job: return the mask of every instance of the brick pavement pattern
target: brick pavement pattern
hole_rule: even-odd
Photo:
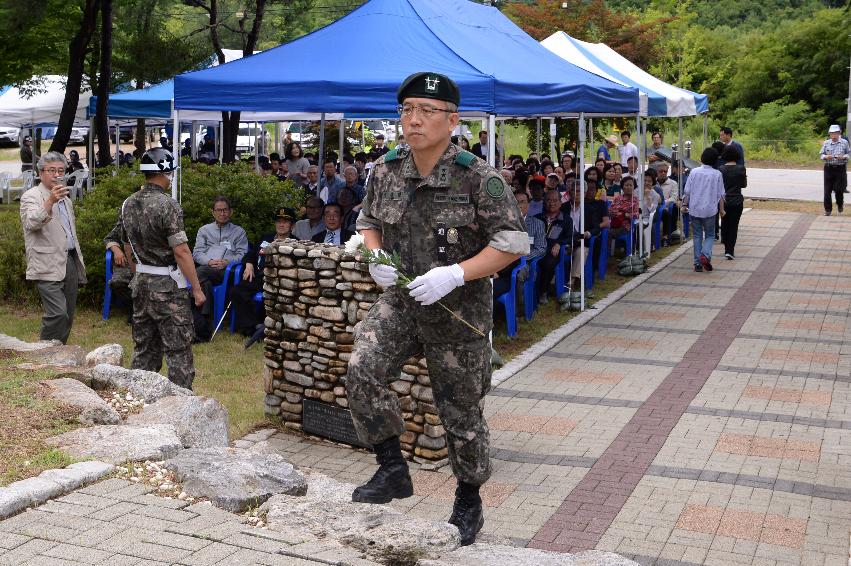
[[[735,262],[726,261],[717,247],[715,272],[691,273],[691,253],[684,254],[492,391],[484,409],[491,426],[493,477],[482,489],[486,535],[518,545],[568,552],[592,548],[617,552],[646,565],[847,566],[851,525],[851,352],[848,347],[851,288],[843,260],[851,250],[851,219],[752,210],[743,216]],[[290,541],[259,542],[257,533],[238,523],[207,520],[196,505],[158,512],[141,492],[100,509],[88,497],[116,499],[119,488],[98,489],[98,484],[0,524],[0,565],[40,557],[31,564],[92,564],[97,557],[112,565],[166,563],[201,554],[192,564],[228,564],[251,553],[268,553],[260,564],[317,558]],[[376,470],[372,453],[281,432],[268,439],[269,446],[293,463],[353,484],[365,481]],[[448,469],[430,471],[413,464],[414,496],[392,504],[409,515],[444,521],[450,513],[455,481]],[[270,545],[307,552],[299,559],[269,551]],[[119,554],[119,547],[128,557],[108,559],[96,552]],[[207,543],[203,548],[192,548],[200,539]],[[250,437],[236,444],[251,446]]]

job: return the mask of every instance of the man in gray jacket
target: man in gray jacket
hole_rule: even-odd
[[[197,233],[195,245],[192,256],[198,266],[197,271],[199,280],[204,292],[206,299],[202,309],[202,314],[209,316],[212,312],[212,287],[219,284],[223,281],[225,270],[230,262],[241,262],[243,257],[248,252],[248,240],[244,229],[230,222],[233,210],[229,199],[224,196],[219,196],[214,199],[212,211],[215,222],[202,226]]]
[[[20,215],[23,229],[27,264],[26,279],[36,281],[44,310],[40,336],[42,340],[56,339],[66,343],[70,334],[74,316],[78,287],[86,282],[86,275],[76,230],[73,204],[68,197],[69,191],[64,178],[67,162],[63,154],[49,151],[38,160],[37,167],[40,183],[24,193],[20,201]]]

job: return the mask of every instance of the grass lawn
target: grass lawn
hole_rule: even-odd
[[[262,373],[263,363],[262,350],[258,344],[246,352],[243,348],[243,337],[220,331],[211,343],[194,345],[196,375],[193,387],[197,394],[215,398],[225,405],[230,417],[230,433],[232,438],[239,438],[259,426],[269,424],[263,414],[263,398]],[[123,309],[113,309],[112,315],[108,321],[103,321],[99,312],[89,308],[80,308],[77,313],[69,343],[79,345],[88,351],[106,343],[119,343],[125,348],[125,366],[129,366],[132,349],[131,331]],[[17,305],[5,303],[0,305],[0,332],[28,341],[38,341],[41,312],[39,305]]]

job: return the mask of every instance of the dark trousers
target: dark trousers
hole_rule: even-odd
[[[725,205],[725,215],[721,220],[721,236],[725,249],[725,254],[735,255],[735,246],[737,239],[738,228],[743,211],[743,203],[738,205]]]
[[[670,237],[671,233],[676,230],[678,226],[679,208],[675,204],[670,211],[666,206],[662,211],[662,221],[663,237],[667,238]]]
[[[79,282],[76,251],[70,251],[67,258],[65,278],[61,281],[37,281],[37,288],[41,298],[44,311],[42,319],[40,336],[40,340],[58,340],[65,344],[70,334],[74,318]]]
[[[542,258],[539,263],[540,277],[537,283],[537,288],[538,296],[540,297],[548,293],[549,285],[555,274],[555,270],[558,264],[559,259],[559,255],[553,256],[548,249],[544,256]]]
[[[824,208],[826,212],[832,212],[832,204],[831,193],[835,194],[836,205],[839,211],[842,211],[843,207],[844,191],[847,185],[847,175],[846,166],[844,165],[824,165]]]
[[[246,336],[252,336],[256,330],[257,325],[263,323],[265,316],[265,310],[255,303],[254,298],[257,292],[262,291],[263,281],[262,277],[256,278],[251,282],[242,281],[231,289],[231,294],[232,308],[235,315],[235,326],[237,331]]]
[[[201,307],[201,313],[208,317],[213,314],[213,296],[212,287],[222,283],[224,277],[225,269],[220,269],[207,266],[197,266],[196,269],[198,278],[206,298],[205,304]]]

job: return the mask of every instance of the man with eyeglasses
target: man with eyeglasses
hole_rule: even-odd
[[[293,237],[299,240],[309,241],[316,235],[325,231],[326,228],[323,219],[323,212],[324,202],[319,198],[315,196],[308,198],[305,208],[305,218],[296,222],[292,232]]]
[[[407,78],[396,92],[403,130],[410,150],[394,149],[377,161],[367,184],[367,194],[355,228],[362,231],[367,248],[400,255],[402,272],[414,280],[404,287],[397,285],[399,274],[392,266],[370,264],[369,270],[376,283],[385,290],[358,328],[347,374],[348,402],[359,438],[373,446],[379,467],[371,479],[353,492],[353,502],[384,503],[413,495],[412,482],[401,449],[401,436],[405,431],[397,395],[388,387],[400,374],[401,364],[411,357],[425,354],[433,396],[446,438],[433,438],[429,448],[437,457],[447,456],[458,481],[450,523],[458,527],[462,545],[472,544],[483,523],[480,487],[490,477],[489,434],[483,415],[483,400],[490,387],[491,349],[487,337],[492,325],[492,290],[489,277],[530,251],[522,215],[502,176],[494,168],[449,141],[459,119],[460,92],[450,78],[436,73],[417,73]],[[412,451],[410,434],[404,440]],[[465,325],[446,308],[470,324]]]
[[[64,177],[68,163],[62,153],[50,151],[42,156],[36,165],[40,183],[24,192],[20,200],[20,216],[24,234],[25,250],[27,264],[26,279],[34,281],[41,297],[44,313],[42,318],[40,340],[57,340],[67,344],[74,318],[78,287],[86,282],[86,273],[76,229],[73,205],[68,197],[69,191]]]
[[[248,240],[244,229],[230,222],[233,210],[229,199],[224,196],[218,196],[214,199],[212,213],[215,221],[201,227],[198,232],[192,254],[197,266],[198,278],[203,288],[206,300],[200,312],[206,316],[211,315],[213,306],[212,295],[212,287],[219,284],[223,281],[225,270],[230,262],[241,262],[248,249]]]

